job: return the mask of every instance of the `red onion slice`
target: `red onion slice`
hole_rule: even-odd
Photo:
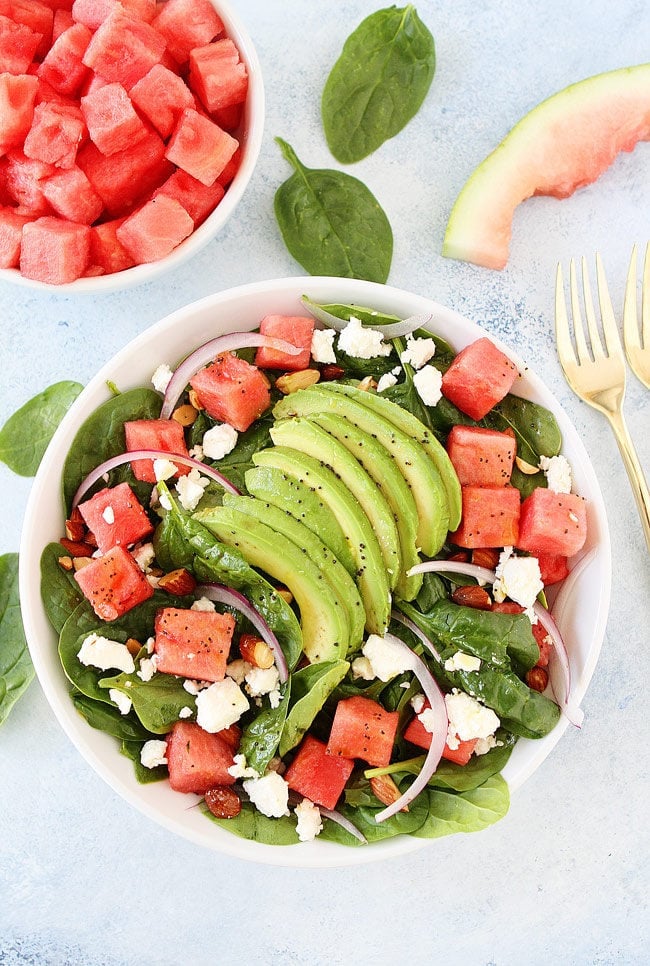
[[[493,584],[496,578],[494,571],[469,563],[455,561],[435,560],[429,560],[416,565],[407,572],[407,576],[428,572],[443,572],[458,573],[472,577],[483,583],[489,583]]]
[[[394,610],[391,613],[392,619],[406,626],[423,644],[429,651],[438,663],[442,663],[440,656],[433,644],[415,622],[405,615],[398,611]]]
[[[207,583],[196,586],[196,593],[213,601],[233,607],[245,616],[255,628],[273,652],[280,682],[285,683],[288,678],[288,667],[282,649],[276,636],[264,618],[245,596],[238,591],[216,583]]]
[[[425,787],[440,762],[447,738],[448,718],[444,696],[423,660],[417,655],[402,641],[394,635],[388,633],[384,636],[390,643],[403,649],[408,657],[410,668],[418,680],[434,714],[434,727],[431,744],[424,761],[421,771],[406,791],[394,802],[375,816],[375,822],[380,823],[393,816],[414,800]]]
[[[426,313],[411,316],[399,322],[373,326],[364,324],[364,328],[372,328],[381,333],[384,339],[391,339],[408,335],[420,328],[425,328],[432,320],[432,313]],[[341,332],[349,322],[346,320],[342,320],[311,301],[305,296],[301,300],[311,314],[320,321],[329,327]]]
[[[363,844],[367,844],[367,840],[358,828],[347,818],[343,814],[336,810],[332,810],[319,806],[321,816],[334,822],[350,833],[355,838]]]
[[[298,355],[302,349],[284,340],[270,337],[254,332],[235,332],[211,340],[201,346],[184,359],[176,369],[165,392],[160,418],[169,419],[176,404],[192,377],[202,368],[214,360],[216,356],[224,352],[253,347],[265,347],[292,355]]]
[[[121,465],[137,460],[146,459],[163,459],[199,470],[201,474],[218,483],[226,490],[232,494],[239,495],[240,491],[222,474],[208,465],[193,458],[175,454],[168,451],[146,449],[127,452],[115,456],[104,462],[90,472],[77,489],[72,501],[72,509],[76,506],[85,494],[102,476]]]

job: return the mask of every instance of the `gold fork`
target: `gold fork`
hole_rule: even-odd
[[[640,336],[637,312],[637,276],[636,272],[637,256],[637,248],[634,244],[628,273],[625,293],[623,326],[625,349],[629,364],[636,376],[646,387],[650,389],[650,243],[647,244],[645,255],[642,288],[641,331]]]
[[[591,294],[586,259],[581,259],[584,308],[591,351],[586,338],[580,305],[577,276],[574,260],[570,262],[570,293],[575,349],[572,341],[564,294],[564,284],[561,266],[557,268],[555,305],[556,337],[559,359],[569,385],[580,398],[606,416],[614,432],[638,508],[647,545],[650,551],[650,496],[647,484],[622,413],[626,379],[625,363],[601,259],[596,255],[598,293],[602,326],[605,340],[605,350],[601,341]]]

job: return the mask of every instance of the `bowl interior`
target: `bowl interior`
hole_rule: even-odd
[[[256,283],[214,295],[179,310],[145,331],[102,368],[80,395],[58,429],[41,463],[27,505],[20,550],[20,594],[26,632],[37,675],[56,717],[81,754],[118,793],[152,819],[198,844],[239,857],[271,864],[310,867],[357,864],[419,849],[426,841],[405,836],[353,850],[333,843],[314,841],[285,849],[242,840],[209,822],[197,809],[188,809],[188,803],[197,799],[173,792],[166,781],[142,786],[136,782],[130,762],[118,753],[114,739],[91,728],[74,709],[58,658],[56,637],[47,620],[40,598],[40,556],[46,543],[57,540],[64,529],[60,484],[64,461],[75,434],[87,415],[109,396],[108,379],[122,390],[149,384],[153,372],[160,363],[176,364],[189,350],[226,331],[255,329],[266,313],[302,314],[300,296],[306,293],[316,301],[354,303],[403,317],[424,312],[433,314],[431,328],[458,349],[484,334],[476,324],[426,298],[388,287],[358,280],[303,277]],[[543,404],[555,414],[563,435],[563,450],[573,467],[576,490],[588,500],[589,527],[588,548],[595,550],[587,570],[578,578],[561,626],[568,641],[576,701],[581,700],[591,679],[603,638],[608,610],[611,578],[610,547],[603,499],[591,464],[577,433],[560,406],[538,377],[502,343],[521,371],[512,391]],[[568,727],[564,718],[549,736],[536,742],[520,739],[503,774],[512,790],[518,787],[542,762]],[[601,590],[595,603],[593,585]]]

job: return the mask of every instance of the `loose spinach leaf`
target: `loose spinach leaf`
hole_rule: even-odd
[[[276,753],[287,715],[291,690],[291,678],[284,687],[281,701],[277,708],[266,707],[250,721],[243,731],[238,751],[245,756],[247,765],[253,768],[261,775],[266,771],[268,765]]]
[[[428,787],[448,789],[459,792],[477,788],[493,775],[501,772],[510,758],[516,739],[514,735],[502,729],[498,729],[496,736],[498,745],[482,756],[473,755],[465,766],[442,758],[428,783]],[[413,758],[396,762],[384,768],[369,769],[364,773],[367,778],[377,775],[402,775],[406,774],[417,776],[420,772],[425,760],[424,754]]]
[[[414,117],[424,100],[433,79],[436,64],[434,38],[420,19],[412,4],[402,9],[393,7],[380,10],[368,16],[346,40],[341,55],[329,75],[322,97],[322,116],[328,146],[335,158],[343,164],[361,160],[399,132]]]
[[[274,202],[276,218],[286,246],[292,256],[311,274],[364,279],[384,283],[388,277],[392,258],[393,236],[389,221],[376,199],[362,182],[342,172],[328,169],[309,169],[302,164],[291,147],[280,138],[275,138],[295,172],[277,190]]]
[[[402,834],[414,834],[426,820],[430,809],[426,792],[421,794],[410,804],[408,812],[400,811],[394,816],[380,823],[375,822],[375,816],[386,807],[371,793],[355,794],[359,805],[348,804],[347,800],[337,809],[356,826],[369,842],[376,842]],[[324,823],[324,829],[318,837],[348,845],[357,845],[362,844],[340,826],[329,821]],[[407,783],[398,781],[400,791],[404,791]],[[350,797],[355,798],[354,791]]]
[[[509,807],[509,791],[506,781],[497,773],[490,777],[479,787],[460,793],[456,793],[433,789],[428,790],[429,805],[427,818],[412,834],[421,838],[435,838],[459,832],[470,832],[479,831],[493,824],[506,815]]]
[[[50,543],[45,547],[41,556],[40,566],[41,578],[41,596],[46,615],[56,632],[60,633],[67,619],[84,598],[79,586],[74,578],[73,572],[64,570],[58,563],[59,558],[65,553],[60,543]]]
[[[246,491],[245,472],[253,467],[252,455],[271,444],[270,429],[273,424],[273,418],[270,410],[267,415],[261,417],[245,432],[240,434],[236,445],[230,453],[212,464],[219,472],[224,474],[242,493]],[[201,502],[201,508],[205,507],[207,503]]]
[[[537,465],[541,455],[551,456],[556,455],[561,451],[562,439],[560,429],[554,416],[548,409],[534,402],[509,394],[485,417],[481,424],[500,431],[513,430],[517,440],[517,455],[531,465]]]
[[[226,819],[216,818],[203,802],[200,807],[203,814],[226,830],[242,838],[266,844],[280,846],[297,844],[299,839],[296,829],[296,819],[291,816],[284,816],[280,818],[268,818],[260,812],[249,802],[242,802],[242,810],[236,818]]]
[[[84,718],[91,727],[109,734],[121,740],[143,742],[155,736],[148,732],[132,712],[123,716],[116,706],[107,704],[88,697],[80,693],[73,693],[72,700],[77,710]]]
[[[115,688],[129,697],[133,703],[133,709],[146,730],[156,735],[165,734],[170,731],[173,724],[179,719],[181,710],[186,707],[190,707],[194,713],[196,707],[195,698],[183,688],[183,679],[170,674],[157,673],[148,681],[143,681],[135,674],[122,673],[110,677],[102,677],[97,684],[107,694],[109,689]]]
[[[18,553],[9,553],[0,556],[0,724],[5,720],[13,706],[27,688],[35,675],[27,647],[21,615],[18,588]]]
[[[131,760],[133,762],[136,779],[140,784],[147,784],[168,778],[168,770],[166,766],[162,765],[152,768],[148,768],[142,765],[140,758],[141,752],[144,742],[139,740],[125,740],[121,741],[120,753]]]
[[[64,416],[83,388],[78,382],[62,381],[52,385],[32,398],[8,419],[0,431],[0,460],[4,462],[17,474],[28,477],[35,475],[46,448]]]
[[[300,742],[335,687],[343,680],[350,666],[347,661],[332,661],[308,666],[294,673],[292,677],[292,703],[282,733],[279,750],[282,757]]]

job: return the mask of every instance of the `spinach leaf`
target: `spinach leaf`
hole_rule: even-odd
[[[292,677],[292,703],[282,733],[279,750],[282,757],[300,742],[335,687],[343,680],[350,666],[347,661],[332,661],[307,666],[295,672]]]
[[[433,79],[436,64],[434,38],[420,19],[412,4],[402,9],[393,7],[380,10],[367,17],[346,40],[341,55],[329,75],[322,97],[322,115],[326,138],[332,154],[343,164],[361,160],[399,132],[414,117],[424,100]]]
[[[4,462],[17,474],[28,477],[35,475],[44,453],[61,420],[84,387],[78,383],[70,381],[62,381],[52,385],[32,398],[8,419],[0,431],[0,460]]]
[[[393,243],[392,229],[384,212],[368,188],[359,180],[339,171],[327,169],[309,169],[302,164],[291,147],[280,138],[275,138],[285,157],[295,171],[277,190],[274,202],[276,218],[286,246],[290,253],[310,274],[365,279],[382,283],[387,280],[392,259]]]
[[[136,673],[128,674],[123,672],[112,677],[104,677],[97,683],[105,693],[114,688],[122,692],[132,700],[134,710],[145,729],[154,734],[165,734],[170,731],[172,726],[179,718],[181,710],[185,707],[190,707],[194,713],[196,707],[195,698],[187,692],[183,686],[183,679],[167,673],[157,673],[148,681],[142,681]]]
[[[390,838],[400,834],[414,834],[427,819],[429,808],[428,797],[426,791],[422,793],[410,804],[407,812],[401,812],[379,824],[375,820],[375,816],[386,807],[370,792],[365,790],[363,785],[355,791],[351,789],[350,798],[359,802],[358,805],[349,804],[347,800],[338,806],[338,810],[358,828],[370,843]],[[324,829],[318,837],[348,845],[360,845],[359,841],[338,825],[329,821],[324,822]],[[398,782],[401,791],[405,791],[405,782]]]
[[[222,473],[242,492],[246,492],[245,473],[254,466],[252,459],[253,454],[266,447],[271,445],[270,429],[273,424],[273,418],[270,411],[268,414],[257,419],[248,430],[240,434],[236,445],[231,452],[212,464],[218,471]],[[207,503],[201,502],[201,508],[205,507]]]
[[[107,704],[88,697],[80,693],[72,693],[72,700],[76,709],[84,718],[90,726],[125,741],[145,741],[154,736],[147,731],[132,712],[123,716],[116,706]]]
[[[428,789],[429,806],[427,818],[412,834],[421,838],[435,838],[459,832],[468,832],[479,831],[493,824],[506,815],[509,807],[509,790],[506,782],[499,774],[490,777],[479,787],[460,793],[456,793],[434,789]]]
[[[496,734],[498,745],[482,756],[472,756],[465,766],[442,758],[428,783],[428,787],[448,789],[455,791],[466,791],[481,786],[489,777],[502,771],[510,757],[516,740],[515,736],[503,729],[499,729]],[[369,769],[364,772],[365,778],[384,775],[398,775],[406,774],[417,776],[420,772],[425,760],[424,754],[413,758],[395,762],[387,767]]]
[[[553,414],[543,406],[509,393],[485,418],[481,424],[502,431],[509,429],[514,431],[517,441],[517,455],[529,464],[537,465],[541,455],[551,456],[556,455],[561,451],[562,439],[560,429]]]
[[[67,619],[84,598],[79,586],[75,580],[73,571],[66,571],[59,565],[58,560],[65,553],[60,543],[50,543],[44,548],[40,562],[41,584],[41,596],[45,612],[56,633],[60,633]]]
[[[241,812],[236,817],[229,819],[221,819],[214,816],[210,811],[205,803],[201,803],[200,808],[204,815],[226,830],[242,838],[266,844],[280,846],[297,844],[300,840],[296,831],[296,819],[292,816],[284,816],[280,818],[268,818],[261,813],[249,802],[243,801]]]
[[[267,707],[254,717],[244,729],[239,746],[239,752],[245,756],[247,765],[255,769],[260,775],[264,774],[269,763],[276,754],[288,711],[291,688],[291,678],[283,688],[282,698],[277,708]]]
[[[13,706],[30,684],[34,676],[34,671],[27,647],[21,615],[18,588],[18,553],[8,553],[0,556],[0,724],[5,720]]]
[[[140,740],[128,740],[126,739],[121,742],[120,753],[131,760],[133,762],[136,779],[140,784],[147,784],[168,778],[168,770],[166,766],[162,765],[152,768],[148,768],[142,765],[140,758],[141,752],[144,742]]]

